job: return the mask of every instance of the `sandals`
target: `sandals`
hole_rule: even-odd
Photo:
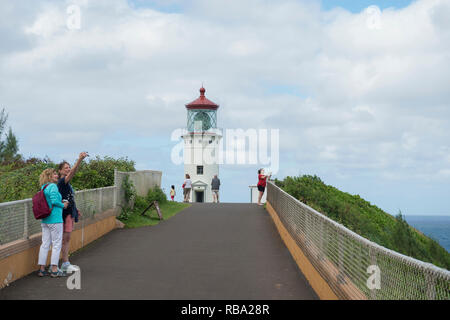
[[[50,272],[50,276],[53,278],[62,277],[64,276],[64,273],[59,269],[55,272]]]
[[[39,269],[36,276],[41,277],[49,276],[53,278],[60,277],[61,277],[65,276],[64,272],[59,269],[55,272],[51,271],[50,267],[49,270],[43,270]]]
[[[49,275],[49,273],[45,270],[41,270],[39,269],[37,273],[38,277],[43,277]]]

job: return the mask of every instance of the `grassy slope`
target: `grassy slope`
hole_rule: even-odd
[[[351,230],[370,240],[388,248],[423,261],[430,262],[443,268],[450,269],[450,254],[434,240],[424,235],[408,225],[401,216],[394,217],[356,195],[343,192],[334,187],[324,184],[317,176],[303,176],[299,177],[288,177],[281,181],[276,180],[276,184],[290,194],[304,203],[347,227]]]
[[[133,228],[145,226],[150,226],[158,224],[160,221],[157,213],[155,209],[152,209],[146,212],[144,216],[141,216],[141,214],[145,209],[145,207],[140,206],[135,208],[129,215],[128,219],[119,219],[124,223],[126,228]],[[169,202],[169,201],[160,205],[159,206],[164,220],[168,219],[175,215],[184,209],[190,206],[190,204],[177,202]]]

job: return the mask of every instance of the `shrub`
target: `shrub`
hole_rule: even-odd
[[[125,177],[122,183],[122,187],[124,190],[125,202],[125,206],[128,207],[133,207],[134,205],[134,203],[133,203],[136,197],[136,191],[135,187],[133,183],[129,178],[129,176],[125,176]]]
[[[50,167],[54,167],[54,164],[38,163],[39,164],[34,164],[6,173],[2,173],[0,176],[0,185],[1,189],[0,196],[0,202],[4,202],[24,199],[32,197],[40,188],[39,181],[39,177],[43,170]]]
[[[79,190],[84,189],[89,189],[110,186],[114,185],[114,169],[125,172],[135,171],[134,165],[134,161],[129,160],[126,158],[115,159],[107,156],[102,159],[98,155],[95,158],[87,162],[86,161],[81,163],[78,171],[75,175],[71,183],[75,189]]]
[[[146,197],[146,201],[149,203],[153,201],[158,201],[159,204],[162,204],[167,202],[167,198],[165,193],[157,186],[152,189],[149,190],[147,195]]]
[[[118,217],[119,220],[124,221],[128,220],[133,212],[131,209],[123,208],[122,209],[121,213]]]
[[[27,160],[19,160],[12,163],[4,163],[0,165],[0,202],[12,201],[30,198],[39,190],[39,176],[44,169],[49,168],[53,168],[57,169],[57,164],[49,159],[31,158]],[[114,169],[116,168],[120,171],[135,171],[134,162],[125,158],[116,159],[109,157],[101,158],[97,156],[96,158],[82,162],[78,170],[71,183],[75,190],[79,190],[105,187],[114,185]]]
[[[140,210],[144,210],[146,208],[150,205],[150,202],[146,200],[148,199],[146,197],[136,196],[135,200],[134,207]]]

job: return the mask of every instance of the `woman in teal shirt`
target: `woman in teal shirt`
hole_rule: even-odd
[[[39,253],[39,257],[38,264],[41,266],[38,272],[38,276],[43,276],[48,274],[45,269],[49,248],[52,244],[51,267],[50,277],[58,277],[63,275],[62,271],[58,269],[58,264],[61,250],[63,229],[63,220],[62,215],[63,209],[67,207],[68,203],[63,203],[61,194],[59,192],[56,183],[58,180],[58,173],[53,169],[45,169],[40,176],[40,180],[41,190],[45,187],[44,194],[48,204],[52,211],[50,215],[42,220],[41,226],[42,228],[42,242]]]

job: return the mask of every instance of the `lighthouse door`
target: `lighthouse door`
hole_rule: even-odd
[[[204,191],[196,191],[195,194],[196,198],[195,196],[196,202],[204,202]]]

